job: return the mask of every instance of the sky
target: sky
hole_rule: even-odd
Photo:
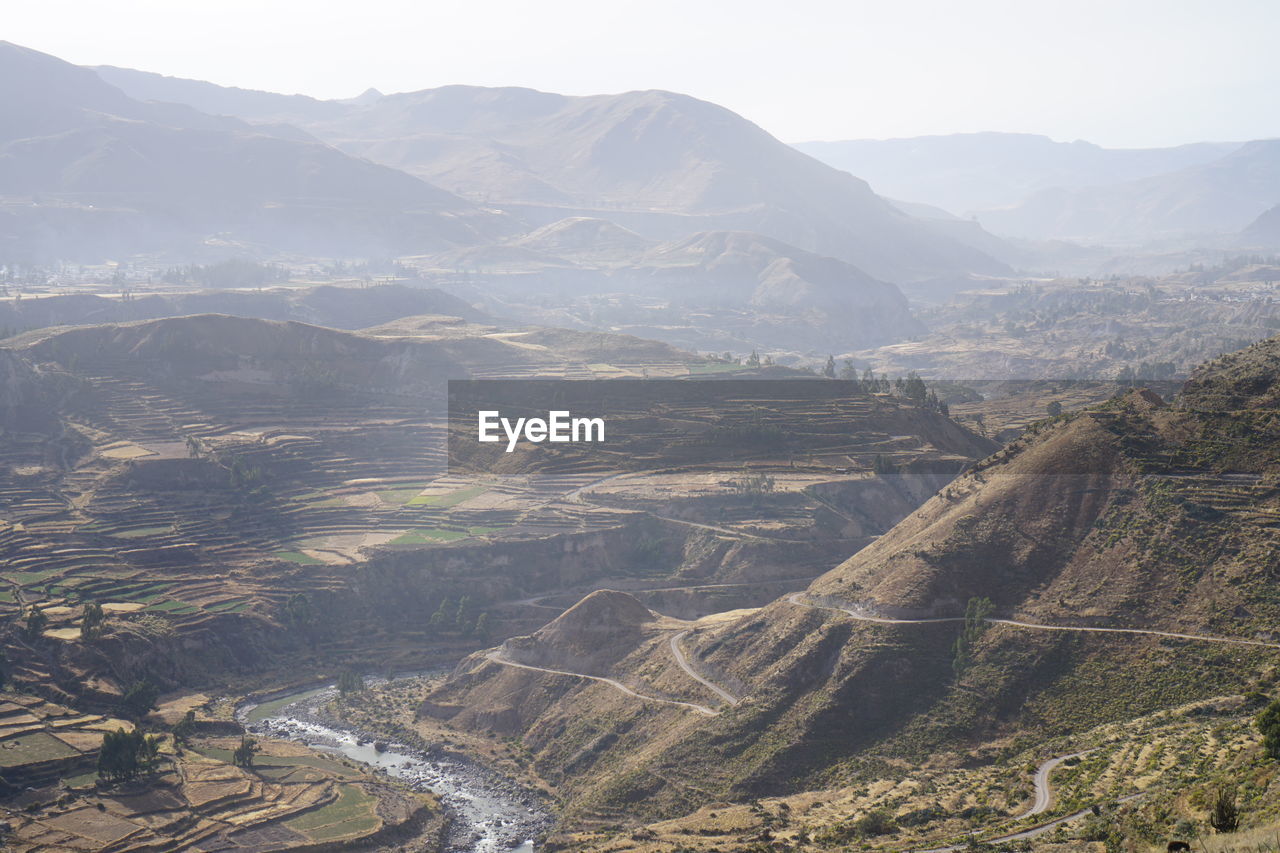
[[[843,0],[452,0],[360,0],[5,0],[0,16],[0,38],[80,64],[111,64],[236,86],[328,98],[351,97],[372,86],[387,94],[451,84],[518,85],[573,95],[655,88],[679,91],[729,107],[786,141],[879,138],[990,130],[1040,133],[1062,141],[1082,139],[1117,148],[1280,136],[1280,66],[1273,43],[1280,26],[1280,0]]]

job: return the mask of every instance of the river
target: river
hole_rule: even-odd
[[[552,818],[542,799],[516,782],[460,754],[441,750],[428,753],[391,741],[382,752],[375,748],[372,735],[347,728],[327,715],[323,706],[337,694],[332,685],[243,704],[236,714],[249,731],[263,736],[298,741],[314,749],[339,753],[397,779],[418,790],[429,790],[441,797],[452,818],[447,850],[457,853],[534,853],[534,841],[549,828]]]

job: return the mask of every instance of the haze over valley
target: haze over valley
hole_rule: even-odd
[[[908,26],[897,9],[724,8],[712,27],[707,10],[644,6],[604,22],[595,8],[456,8],[435,16],[379,0],[342,22],[317,9],[218,7],[173,24],[175,9],[134,10],[88,36],[103,11],[25,12],[0,50],[0,847],[20,853],[184,851],[803,853],[842,850],[1257,853],[1280,845],[1280,420],[1280,142],[1241,103],[1276,72],[1244,48],[1274,15],[1239,1],[1209,16],[1178,3],[1158,12],[936,6]],[[594,439],[556,434],[556,416],[600,423]],[[489,445],[476,423],[500,414],[508,436]],[[224,73],[193,76],[208,56],[202,26]],[[301,92],[279,81],[294,65],[312,76]],[[1176,83],[1186,103],[1152,107]],[[1075,51],[1081,18],[1097,36]],[[460,44],[497,70],[477,73]]]

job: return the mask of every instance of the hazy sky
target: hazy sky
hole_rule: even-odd
[[[896,0],[828,2],[813,0],[407,0],[4,0],[0,37],[80,64],[114,64],[224,84],[325,97],[350,97],[370,86],[392,93],[454,83],[525,86],[573,94],[660,88],[680,91],[730,107],[787,141],[896,136],[983,130],[1025,131],[1116,146],[1164,145],[1204,139],[1244,139],[1280,135],[1280,61],[1273,46],[1280,29],[1280,0]]]

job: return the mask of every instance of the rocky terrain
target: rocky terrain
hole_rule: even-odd
[[[424,715],[454,720],[459,728],[519,737],[540,772],[554,777],[568,799],[565,827],[615,822],[622,813],[674,818],[703,803],[705,817],[730,802],[794,791],[918,778],[911,768],[1013,768],[1015,757],[1057,738],[1078,738],[1096,728],[1200,700],[1273,686],[1279,644],[1270,579],[1277,519],[1270,443],[1280,345],[1271,339],[1201,368],[1171,404],[1150,391],[1133,391],[1096,408],[1048,419],[950,484],[887,534],[808,586],[757,610],[665,629],[680,636],[681,655],[649,634],[611,652],[607,671],[595,660],[588,680],[546,670],[576,671],[565,642],[544,633],[468,659],[423,706]],[[740,701],[715,705],[705,686],[679,666],[680,659]],[[1024,812],[1031,801],[1016,793],[993,814],[1006,820]],[[706,710],[640,699],[601,678],[613,679],[636,693],[706,705]],[[950,810],[911,825],[955,832]],[[905,820],[908,809],[903,802],[886,809],[889,820]],[[1134,791],[1132,778],[1115,789],[1119,799]]]

